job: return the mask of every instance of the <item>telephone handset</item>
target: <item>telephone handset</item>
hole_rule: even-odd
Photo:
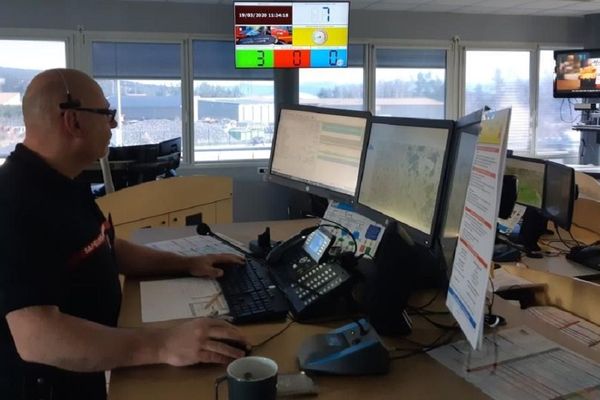
[[[291,310],[295,317],[299,319],[318,315],[322,304],[334,298],[347,287],[352,277],[340,264],[337,260],[328,256],[328,251],[336,238],[323,228],[312,228],[311,231],[305,230],[273,249],[267,257],[267,261],[272,267],[271,272],[278,286],[286,295],[291,306]]]
[[[312,226],[302,230],[297,234],[274,247],[268,254],[266,257],[266,261],[268,265],[275,265],[279,263],[284,256],[288,253],[292,251],[299,246],[306,240],[307,236],[318,228],[318,226]]]

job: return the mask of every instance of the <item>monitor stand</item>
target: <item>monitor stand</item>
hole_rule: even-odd
[[[541,249],[538,244],[539,238],[544,234],[548,233],[547,226],[548,220],[540,212],[540,211],[530,207],[527,207],[522,219],[520,232],[517,237],[511,237],[511,240],[523,246],[525,251],[529,257],[539,258],[539,252]]]

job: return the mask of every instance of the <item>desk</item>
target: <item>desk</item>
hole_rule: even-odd
[[[392,362],[390,373],[384,376],[368,377],[335,377],[317,376],[315,380],[321,391],[317,399],[330,400],[368,399],[373,400],[383,399],[489,399],[479,389],[465,381],[427,355],[423,354]],[[160,365],[153,366],[119,369],[112,372],[109,395],[111,400],[133,400],[212,399],[215,378],[224,374],[225,366],[200,366],[181,368]],[[293,324],[286,332],[254,351],[254,354],[273,358],[278,364],[281,372],[297,372],[295,354],[304,338],[313,334],[326,332],[342,324],[307,325]],[[505,316],[510,326],[527,325],[560,344],[600,363],[600,353],[595,352],[563,335],[556,329],[533,317],[497,297],[493,311]],[[245,242],[252,239],[268,225],[274,239],[283,239],[303,228],[312,224],[314,220],[299,220],[262,223],[249,223],[214,225],[212,229]],[[119,323],[121,327],[141,327],[140,311],[139,280],[129,279],[125,282],[123,302]],[[193,228],[163,228],[139,232],[133,237],[139,241],[142,235],[145,241],[161,240],[194,234]],[[243,330],[253,343],[258,343],[282,329],[286,323],[270,323],[244,326]],[[420,319],[415,319],[411,339],[424,343],[431,343],[442,332]],[[396,338],[383,338],[388,347],[408,346],[407,342]],[[169,326],[177,322],[170,321],[147,325],[158,326]],[[436,306],[441,308],[443,301],[441,297]],[[415,301],[416,305],[423,301]]]

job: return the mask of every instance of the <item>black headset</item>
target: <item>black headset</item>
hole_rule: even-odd
[[[81,106],[81,102],[79,100],[75,99],[72,98],[67,82],[64,76],[61,71],[58,68],[56,71],[60,77],[63,83],[66,93],[67,101],[59,104],[60,109],[64,110],[71,109],[75,109]]]

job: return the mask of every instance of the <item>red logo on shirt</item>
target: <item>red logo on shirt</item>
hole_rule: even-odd
[[[99,235],[95,238],[88,244],[84,246],[81,250],[73,254],[70,258],[68,262],[69,267],[74,267],[82,261],[92,254],[106,243],[110,248],[111,242],[109,239],[109,232],[113,229],[112,225],[110,221],[105,220],[100,227],[100,231]]]

